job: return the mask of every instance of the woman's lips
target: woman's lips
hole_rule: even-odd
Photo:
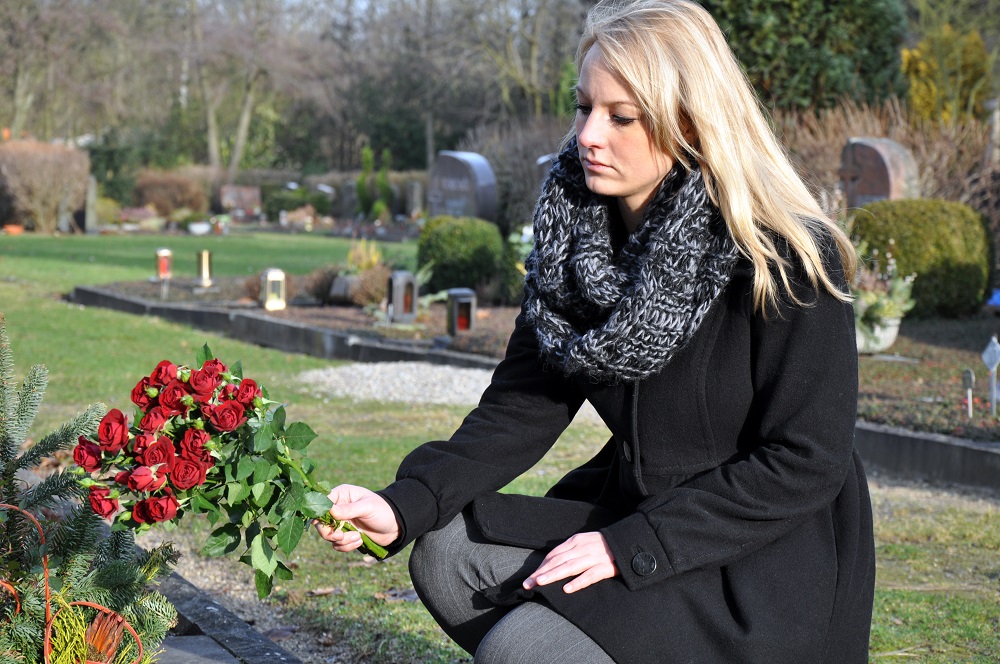
[[[610,168],[608,165],[588,158],[583,158],[583,166],[588,169],[598,171],[602,170],[606,170]]]

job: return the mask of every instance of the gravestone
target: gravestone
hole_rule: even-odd
[[[468,152],[440,151],[431,172],[427,198],[430,217],[441,215],[475,217],[495,222],[496,208],[496,179],[493,171],[485,157],[477,153]]]
[[[920,198],[917,164],[911,152],[897,142],[884,138],[861,137],[850,138],[841,153],[840,177],[848,208],[858,207],[874,201]]]
[[[239,218],[251,217],[256,219],[261,213],[261,192],[260,187],[231,185],[221,185],[220,192],[220,203],[224,209]]]
[[[406,213],[412,219],[420,215],[424,208],[423,199],[423,185],[421,181],[417,180],[412,180],[407,183]]]
[[[86,234],[98,234],[99,230],[98,226],[99,222],[97,214],[98,182],[94,176],[90,174],[88,181],[83,218],[83,228]]]

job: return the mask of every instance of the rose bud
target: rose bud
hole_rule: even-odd
[[[185,384],[175,379],[166,385],[161,391],[159,397],[159,403],[165,414],[172,416],[186,412],[192,402],[189,395]],[[185,403],[185,397],[187,397],[187,403]]]
[[[78,445],[74,448],[73,455],[74,462],[83,469],[88,472],[95,472],[101,468],[102,453],[100,447],[85,437],[80,436],[78,440]]]
[[[150,375],[150,380],[151,384],[158,387],[166,385],[171,381],[177,378],[177,366],[167,360],[162,360],[156,367]]]
[[[214,358],[205,362],[202,367],[201,370],[214,376],[226,373],[228,370],[227,366],[217,359]]]
[[[179,505],[176,499],[168,489],[166,489],[166,495],[153,498],[154,497],[147,498],[138,502],[133,510],[133,518],[140,523],[154,523],[172,520],[176,517]]]
[[[114,478],[114,483],[122,485],[127,485],[130,475],[130,471],[123,470],[116,474]]]
[[[174,465],[173,469],[170,476],[170,482],[177,490],[186,490],[205,483],[207,468],[201,463],[184,458],[179,458]]]
[[[220,383],[217,375],[200,370],[195,370],[191,372],[187,385],[196,402],[200,403],[209,400]]]
[[[108,518],[118,510],[119,504],[117,499],[109,497],[110,491],[108,487],[95,486],[90,488],[89,501],[93,512],[103,518]]]
[[[145,411],[156,403],[156,397],[159,391],[151,385],[149,377],[144,377],[136,384],[131,393],[131,400],[136,406]]]
[[[256,398],[261,396],[261,390],[254,380],[248,378],[242,380],[237,389],[235,399],[242,404],[248,407],[252,407]]]
[[[235,385],[231,383],[224,385],[220,393],[220,401],[231,400],[235,398],[237,393],[237,389]]]
[[[102,419],[98,428],[98,436],[101,449],[113,455],[118,453],[128,444],[129,436],[127,417],[118,409],[112,409]]]
[[[170,472],[173,467],[176,456],[175,450],[172,442],[168,437],[160,436],[156,442],[148,446],[138,458],[139,462],[148,467],[159,466],[157,474],[162,476]]]
[[[170,416],[163,411],[161,407],[157,406],[149,410],[140,421],[140,428],[144,431],[154,433],[161,430]]]
[[[154,433],[144,431],[137,434],[133,440],[132,451],[133,455],[137,457],[141,455],[149,446],[155,442],[157,437]]]
[[[209,422],[218,430],[222,432],[233,431],[243,424],[246,420],[245,411],[245,407],[237,401],[228,401],[211,410],[208,416]]]
[[[167,479],[156,474],[152,468],[145,466],[139,466],[132,471],[128,479],[128,487],[135,492],[146,492],[155,491],[161,488]]]

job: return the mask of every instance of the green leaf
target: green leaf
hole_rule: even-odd
[[[243,369],[241,360],[237,360],[234,364],[230,366],[230,373],[235,376],[241,379],[243,378]]]
[[[311,475],[315,469],[316,465],[311,459],[307,458],[303,458],[300,460],[302,468],[306,475]]]
[[[293,483],[289,486],[284,495],[278,504],[281,513],[286,514],[301,511],[306,495],[306,490],[302,485]]]
[[[263,452],[271,449],[274,445],[274,435],[273,431],[269,425],[262,425],[254,435],[253,446],[253,450],[256,452]]]
[[[259,599],[264,599],[271,593],[273,586],[273,577],[260,570],[255,570],[255,583]]]
[[[219,514],[220,512],[219,508],[212,502],[208,500],[201,495],[197,493],[191,496],[190,506],[195,513],[200,512],[214,513]]]
[[[280,406],[273,412],[271,423],[272,429],[276,432],[283,432],[286,420],[286,412],[284,406]]]
[[[293,574],[291,570],[283,563],[279,560],[276,568],[275,577],[281,580],[290,580],[293,578]]]
[[[239,527],[235,524],[227,524],[215,530],[211,533],[202,550],[202,554],[208,556],[219,556],[230,553],[238,547],[241,539],[241,535]]]
[[[309,443],[318,436],[307,424],[300,422],[296,422],[289,425],[286,429],[284,439],[285,445],[291,449],[301,450],[308,446]]]
[[[329,511],[333,504],[331,500],[324,494],[319,492],[309,492],[305,496],[299,511],[307,517],[316,518]]]
[[[300,541],[306,526],[306,520],[296,516],[292,516],[281,521],[277,533],[277,543],[280,548],[286,555],[290,555]]]
[[[227,484],[227,502],[231,505],[238,505],[250,495],[250,489],[248,485],[240,481],[237,481]]]
[[[254,463],[252,483],[255,485],[270,479],[269,474],[273,466],[266,459],[258,458]]]
[[[251,492],[258,506],[264,507],[268,504],[275,490],[275,485],[265,482],[254,484],[251,488]]]
[[[260,532],[251,540],[250,551],[252,566],[256,569],[263,571],[269,576],[273,575],[277,565],[277,561],[274,552],[266,538]]]
[[[207,343],[197,352],[196,359],[196,368],[200,368],[208,361],[215,358]]]
[[[236,475],[234,479],[241,482],[255,472],[255,462],[249,457],[245,456],[240,458],[237,468]]]

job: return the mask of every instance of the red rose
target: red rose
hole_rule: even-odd
[[[129,471],[123,470],[116,474],[114,479],[115,483],[123,485],[127,485],[130,475]]]
[[[160,466],[157,471],[157,475],[164,475],[170,472],[174,465],[176,455],[174,447],[172,442],[169,438],[161,436],[156,442],[148,446],[138,458],[139,462],[146,466]]]
[[[156,473],[150,468],[146,466],[139,466],[130,473],[128,480],[128,487],[135,492],[146,492],[155,491],[161,488],[165,482],[166,478]]]
[[[185,432],[183,437],[180,442],[179,457],[202,464],[214,465],[212,458],[208,450],[204,446],[210,439],[209,433],[203,430],[189,428]]]
[[[204,483],[206,479],[207,467],[199,462],[183,458],[179,458],[174,465],[173,469],[170,476],[170,481],[173,486],[179,490],[186,490]]]
[[[206,415],[210,423],[217,429],[223,432],[235,430],[246,421],[245,411],[245,407],[237,401],[226,401],[226,402],[211,409]],[[204,405],[201,412],[205,413],[206,407]]]
[[[157,387],[166,385],[171,381],[177,378],[177,366],[167,360],[163,360],[158,364],[149,377],[152,384]]]
[[[110,490],[108,487],[96,486],[90,487],[89,501],[94,513],[104,518],[108,518],[118,510],[119,506],[118,500],[109,497]]]
[[[174,519],[177,515],[178,505],[176,498],[167,490],[167,494],[163,496],[152,498],[148,498],[137,502],[133,509],[133,519],[140,523],[153,523],[167,521]]]
[[[149,377],[144,377],[136,384],[131,393],[131,399],[134,404],[145,412],[151,405],[155,405],[156,401],[157,388],[152,385]],[[149,392],[153,393],[152,397]]]
[[[229,383],[224,386],[220,392],[219,398],[220,402],[223,401],[234,399],[237,392],[236,386],[230,383]]]
[[[248,378],[242,380],[236,392],[235,399],[247,407],[251,407],[255,398],[262,395],[261,389],[254,380]]]
[[[73,457],[75,463],[89,473],[99,470],[101,466],[102,455],[100,447],[85,437],[80,436],[78,440],[78,445],[74,448]]]
[[[124,448],[128,442],[129,434],[127,419],[120,409],[112,409],[102,419],[98,428],[98,436],[101,449],[111,454],[116,454]]]
[[[157,406],[149,410],[140,421],[140,428],[144,431],[154,433],[162,429],[167,420],[170,417],[161,407]]]
[[[192,403],[185,384],[180,381],[175,379],[164,386],[159,395],[159,403],[165,414],[171,415],[176,415],[187,411]],[[185,397],[188,397],[186,404]]]
[[[188,388],[194,396],[196,402],[204,402],[211,398],[215,390],[221,382],[217,375],[203,370],[192,370],[188,380]]]
[[[226,373],[228,370],[225,364],[214,358],[205,362],[202,367],[201,370],[213,376],[216,376],[222,373]]]
[[[138,457],[152,444],[156,441],[156,435],[153,433],[144,431],[137,434],[134,439],[132,451],[134,456]]]

